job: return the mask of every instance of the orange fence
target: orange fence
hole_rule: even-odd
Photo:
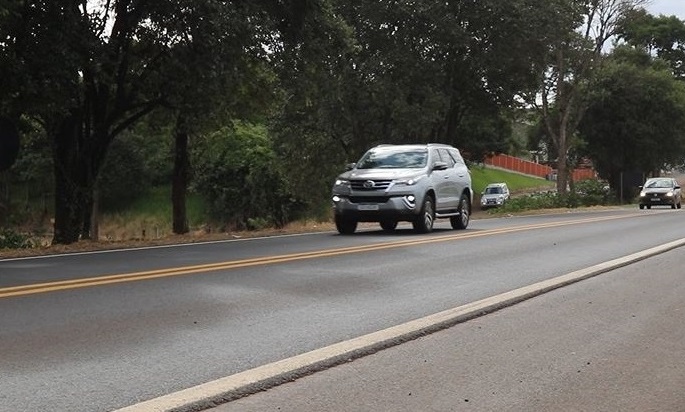
[[[550,179],[555,175],[556,170],[548,166],[507,155],[501,154],[486,158],[485,164],[521,173],[540,177]],[[585,179],[596,179],[596,174],[593,169],[583,168],[581,169],[573,170],[573,181],[577,181]]]

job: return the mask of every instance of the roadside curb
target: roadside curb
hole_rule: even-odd
[[[455,325],[513,305],[548,292],[669,251],[685,245],[685,238],[586,268],[464,305],[430,315],[376,332],[365,335],[255,368],[180,391],[146,401],[120,409],[114,412],[190,412],[206,410],[224,403],[324,370],[438,331],[443,330]]]

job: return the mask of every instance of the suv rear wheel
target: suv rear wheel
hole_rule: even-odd
[[[341,234],[352,234],[356,231],[357,225],[357,221],[352,219],[346,218],[337,214],[335,217],[335,222],[337,231]]]
[[[471,207],[468,198],[462,194],[459,205],[459,215],[450,217],[450,222],[453,229],[466,229],[470,221],[470,211]]]
[[[435,218],[435,213],[432,196],[426,196],[422,207],[421,212],[412,223],[415,231],[421,233],[428,233],[432,231]]]

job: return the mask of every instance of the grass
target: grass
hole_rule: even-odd
[[[542,178],[510,172],[504,170],[491,168],[480,166],[471,166],[472,185],[475,193],[480,194],[489,183],[497,183],[501,182],[506,183],[512,193],[524,191],[529,191],[535,189],[546,190],[555,188],[555,183]]]
[[[154,187],[146,194],[133,202],[127,210],[115,212],[103,212],[100,219],[100,236],[110,240],[151,239],[157,239],[165,237],[172,233],[172,218],[171,187]],[[199,196],[189,193],[186,200],[188,222],[191,230],[205,225],[204,205]]]

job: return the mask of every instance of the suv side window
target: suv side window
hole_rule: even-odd
[[[440,156],[440,159],[448,165],[448,168],[452,168],[455,164],[455,160],[454,159],[450,154],[447,149],[438,149],[438,152]]]
[[[465,165],[465,163],[463,160],[463,159],[457,149],[450,149],[449,152],[449,154],[453,157],[455,164],[460,165]]]

